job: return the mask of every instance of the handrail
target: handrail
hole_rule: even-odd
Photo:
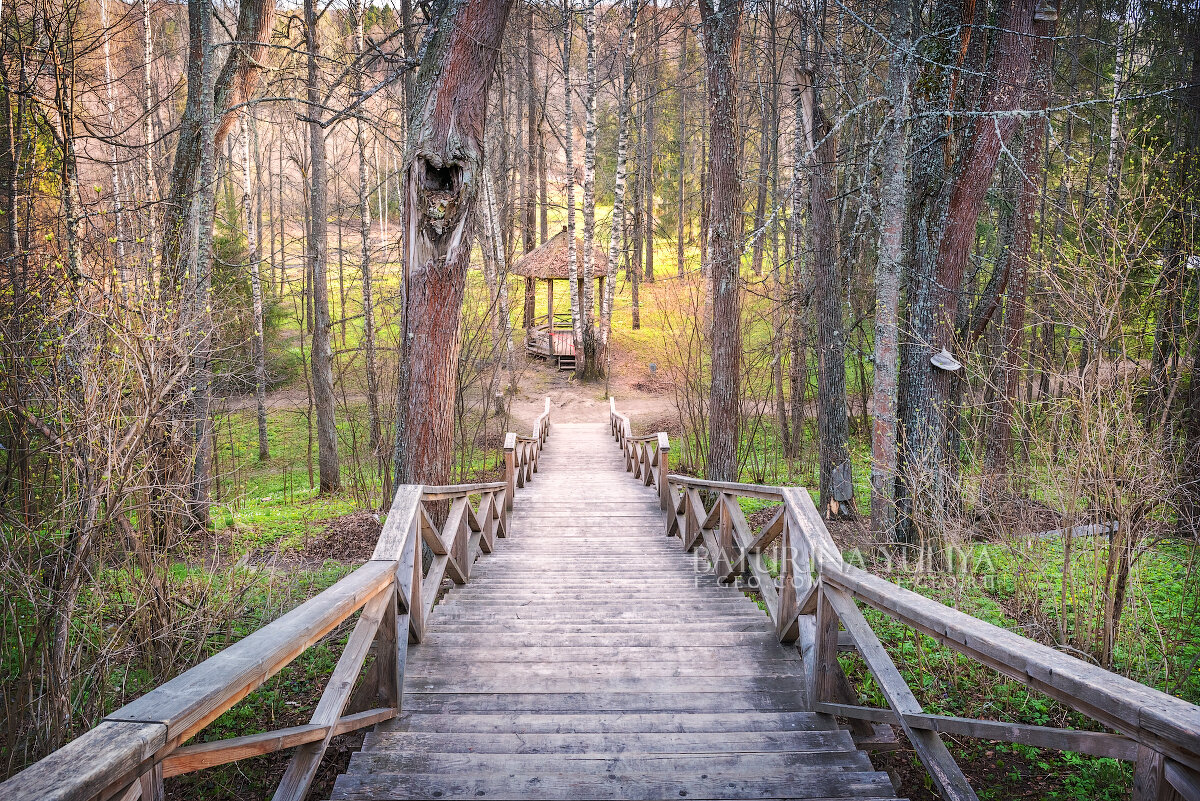
[[[901,725],[943,799],[977,798],[940,738],[939,732],[1087,753],[1135,762],[1135,799],[1200,798],[1200,707],[953,609],[846,562],[805,489],[712,481],[673,474],[660,469],[654,480],[665,503],[667,536],[679,536],[688,552],[702,546],[720,581],[727,582],[747,573],[756,584],[781,641],[798,643],[807,673],[808,695],[815,710],[847,719],[856,733],[868,733],[867,721]],[[877,610],[967,656],[1057,700],[1120,734],[1061,729],[925,714],[855,602]],[[841,627],[879,685],[889,709],[862,707],[837,658]],[[640,448],[647,437],[633,437],[630,422],[610,397],[610,427],[626,458],[626,469],[642,479],[653,458]],[[781,502],[777,512],[757,531],[752,530],[737,501],[742,496]],[[771,576],[765,560],[767,548],[781,540],[782,557],[778,579]],[[657,434],[658,450],[666,454],[667,435]]]
[[[550,428],[550,400],[547,396],[544,405],[544,411],[535,419],[532,436],[523,436],[511,431],[507,433],[504,441],[505,481],[507,488],[508,509],[511,510],[512,499],[516,489],[524,487],[526,482],[532,479],[533,473],[537,472],[540,452],[549,434]]]
[[[633,436],[629,418],[616,410],[615,399],[610,396],[610,429],[622,449],[625,459],[625,468],[646,485],[653,485],[659,494],[660,506],[665,513],[670,511],[671,505],[666,478],[669,472],[669,438],[664,432],[638,437]]]
[[[277,750],[296,749],[273,798],[299,800],[305,796],[331,738],[387,720],[399,714],[408,644],[421,642],[444,578],[465,585],[477,558],[493,551],[496,539],[507,535],[516,469],[522,471],[521,487],[536,468],[537,455],[549,432],[549,398],[530,438],[506,435],[506,481],[441,486],[401,485],[397,490],[370,560],[319,594],[227,648],[105,717],[97,726],[0,785],[0,798],[10,801],[110,799],[158,801],[164,797],[163,779]],[[182,745],[359,610],[362,610],[308,725],[212,742]],[[445,523],[438,526],[426,504],[451,502]],[[363,662],[373,646],[377,657],[359,683]],[[427,568],[420,554],[425,546],[433,554]],[[520,440],[518,459],[508,443]]]

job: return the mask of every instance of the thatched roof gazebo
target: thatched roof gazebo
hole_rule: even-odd
[[[568,253],[569,237],[565,228],[540,246],[516,260],[510,269],[510,274],[524,277],[526,282],[526,307],[527,351],[532,354],[554,359],[561,369],[574,369],[575,354],[570,312],[556,314],[554,310],[554,282],[570,280],[570,269]],[[607,277],[607,252],[595,245],[593,278],[598,281],[598,289],[594,297],[598,306],[603,294]],[[545,281],[547,289],[547,307],[545,317],[538,316],[533,309],[534,283],[537,279]],[[584,298],[583,275],[583,244],[581,238],[576,237],[576,254],[579,298]]]

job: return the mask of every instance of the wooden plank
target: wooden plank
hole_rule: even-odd
[[[804,695],[796,691],[755,691],[724,693],[719,686],[709,691],[649,692],[628,692],[608,691],[549,693],[437,693],[405,692],[404,709],[416,712],[490,712],[517,711],[565,713],[572,712],[634,712],[652,710],[660,712],[785,711],[804,711]]]
[[[699,638],[692,632],[663,630],[639,632],[592,633],[552,633],[548,632],[526,633],[498,630],[473,633],[454,632],[443,634],[435,624],[430,630],[423,641],[424,646],[447,646],[511,648],[525,648],[533,646],[552,647],[569,647],[578,646],[597,647],[612,646],[653,648],[675,646],[684,647],[696,644],[698,638],[707,647],[739,647],[761,643],[764,636],[763,631],[737,632],[708,632]]]
[[[1177,794],[1187,801],[1200,801],[1200,774],[1168,759],[1165,763],[1164,770],[1165,778]]]
[[[384,726],[386,731],[418,731],[452,733],[473,733],[490,735],[515,732],[526,734],[576,734],[599,733],[621,734],[640,733],[712,733],[822,731],[849,738],[848,734],[837,728],[828,716],[799,711],[767,712],[668,713],[648,711],[608,713],[539,713],[504,711],[496,713],[474,713],[452,714],[443,712],[419,713],[405,709],[398,718]]]
[[[423,678],[407,677],[405,693],[493,694],[554,694],[603,692],[626,693],[670,693],[680,689],[679,677],[666,676],[632,675],[624,670],[618,677],[604,672],[591,677],[567,676],[529,675],[522,671],[484,677],[475,676],[463,677],[450,669],[441,675]],[[724,693],[777,692],[791,691],[801,698],[805,692],[804,677],[799,671],[774,673],[767,669],[761,669],[757,674],[748,676],[720,676],[717,682]]]
[[[822,610],[827,602],[853,638],[861,655],[889,704],[900,716],[900,722],[941,797],[948,800],[977,801],[976,795],[938,735],[930,730],[913,728],[906,720],[906,715],[922,713],[919,704],[851,597],[837,588],[823,586],[818,604],[818,629],[821,630]],[[836,658],[836,622],[835,618],[833,642],[824,641],[824,658]],[[814,700],[823,700],[830,695],[815,695]]]
[[[741,773],[766,777],[781,777],[842,770],[865,772],[872,770],[868,756],[853,749],[832,751],[712,753],[587,753],[523,754],[410,752],[392,749],[364,751],[357,757],[356,774],[384,775],[388,774],[467,775],[513,772],[531,775],[542,773],[570,773],[580,776],[617,773],[691,775]]]
[[[21,772],[0,784],[0,797],[10,801],[51,801],[92,798],[110,788],[116,790],[135,780],[139,767],[167,744],[167,728],[166,724],[105,721]]]
[[[422,485],[402,485],[397,489],[372,556],[372,560],[395,561],[400,558],[405,543],[412,529],[412,525],[421,507],[420,502],[423,492]]]
[[[1073,752],[1126,761],[1136,760],[1137,743],[1121,735],[1108,733],[1046,727],[1024,724],[919,713],[906,715],[905,719],[913,728],[926,729],[949,735],[1016,743],[1039,748]],[[876,721],[901,726],[900,716],[892,710],[833,703],[817,703],[814,710],[842,717]]]
[[[165,758],[161,764],[164,777],[168,778],[223,764],[321,740],[329,730],[328,726],[310,723],[273,731],[210,742],[201,743],[180,748]],[[378,708],[342,717],[334,726],[333,737],[392,719],[397,714],[395,708]]]
[[[668,732],[534,734],[528,733],[455,733],[408,731],[371,733],[364,744],[364,749],[383,749],[406,752],[526,754],[600,753],[625,751],[638,753],[715,754],[779,752],[808,753],[852,750],[854,746],[846,731],[759,731],[678,733]]]
[[[696,478],[671,473],[670,479],[673,483],[690,488],[697,488],[712,489],[732,493],[739,496],[769,500],[783,500],[783,489],[773,486],[716,481]]]
[[[797,660],[775,659],[747,660],[732,652],[725,659],[703,663],[692,660],[676,660],[666,661],[652,658],[626,663],[582,663],[528,662],[522,664],[519,670],[498,672],[495,664],[470,662],[458,665],[449,673],[444,665],[418,658],[409,662],[406,680],[411,688],[432,680],[470,682],[482,692],[507,680],[522,681],[535,679],[562,680],[609,678],[619,682],[631,678],[667,678],[675,680],[675,687],[680,687],[680,680],[733,678],[740,679],[768,676],[804,677],[803,664]]]
[[[1137,750],[1133,778],[1132,801],[1170,801],[1172,791],[1166,780],[1164,759],[1163,755],[1143,745],[1138,745]]]
[[[422,495],[424,501],[451,500],[461,497],[476,495],[486,492],[493,492],[503,489],[506,485],[504,481],[440,486],[423,486]]]
[[[688,647],[651,647],[647,648],[566,646],[554,647],[530,647],[518,649],[498,648],[480,648],[457,646],[437,646],[421,647],[420,652],[422,660],[440,661],[452,660],[456,663],[471,659],[476,662],[497,662],[513,664],[531,662],[614,662],[664,659],[669,661],[713,659],[727,658],[734,648],[713,648],[697,645]],[[738,646],[746,659],[772,658],[783,659],[800,659],[793,650],[787,650],[765,638],[766,642],[760,646]]]
[[[367,777],[339,776],[333,797],[347,801],[387,798],[436,799],[487,797],[496,798],[520,798],[529,801],[570,798],[584,798],[599,801],[657,801],[661,799],[688,797],[708,799],[767,798],[852,798],[871,799],[894,798],[894,791],[886,774],[819,769],[811,772],[795,773],[785,778],[749,778],[730,776],[715,772],[701,775],[643,774],[614,771],[581,775],[575,774],[490,772],[484,775],[387,774]]]

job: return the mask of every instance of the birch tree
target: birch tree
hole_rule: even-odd
[[[371,216],[366,134],[362,110],[355,112],[355,143],[357,154],[360,252],[361,292],[364,322],[363,336],[364,340],[370,444],[376,458],[381,458],[382,440],[382,427],[380,416],[372,268],[371,261]],[[354,33],[352,40],[352,55],[356,63],[363,58],[365,46],[364,17],[365,13],[361,0],[352,0],[351,11]],[[361,97],[363,91],[362,66],[352,72],[351,89],[353,96]]]
[[[583,324],[580,295],[576,229],[573,95],[571,83],[571,56],[575,9],[572,0],[562,0],[562,42],[561,46],[564,89],[564,117],[563,144],[565,157],[568,277],[573,338],[578,370],[583,354]],[[550,326],[553,329],[553,320],[549,320]]]
[[[587,47],[585,116],[583,194],[583,217],[582,292],[580,321],[582,350],[576,350],[583,357],[577,361],[577,373],[582,379],[595,378],[599,372],[593,315],[595,306],[594,289],[594,271],[596,141],[597,133],[596,114],[597,92],[596,57],[596,0],[585,0],[584,23]]]
[[[601,342],[606,354],[610,336],[615,288],[625,229],[625,200],[627,177],[628,146],[631,110],[632,89],[634,81],[633,67],[636,48],[636,38],[637,22],[640,0],[629,0],[629,21],[623,36],[624,46],[621,92],[618,107],[617,129],[618,133],[617,153],[614,183],[614,200],[608,252],[607,276],[601,314]]]
[[[245,112],[242,116],[241,144],[243,167],[243,190],[242,199],[248,248],[248,259],[250,271],[254,333],[252,345],[254,366],[257,426],[258,430],[258,457],[260,461],[270,460],[266,408],[266,379],[263,296],[260,275],[261,257],[257,246],[258,240],[251,199],[251,180],[250,131],[251,123],[250,112]]]

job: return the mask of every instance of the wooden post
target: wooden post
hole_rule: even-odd
[[[1137,748],[1137,760],[1134,767],[1132,797],[1132,801],[1167,801],[1173,797],[1173,791],[1170,785],[1166,782],[1164,774],[1164,758],[1162,754],[1140,743]]]
[[[837,659],[839,620],[822,587],[818,587],[814,658],[809,674],[810,704],[834,700],[836,687],[836,673],[840,668]]]
[[[658,485],[660,500],[660,505],[664,512],[674,515],[674,510],[669,485],[669,440],[666,432],[658,432]]]
[[[141,774],[137,783],[140,787],[141,797],[144,801],[162,801],[165,797],[164,775],[162,763],[158,762],[145,773]]]
[[[513,509],[513,499],[516,483],[514,450],[516,445],[516,433],[508,432],[505,437],[504,446],[505,475],[506,489],[504,506],[507,512]]]

